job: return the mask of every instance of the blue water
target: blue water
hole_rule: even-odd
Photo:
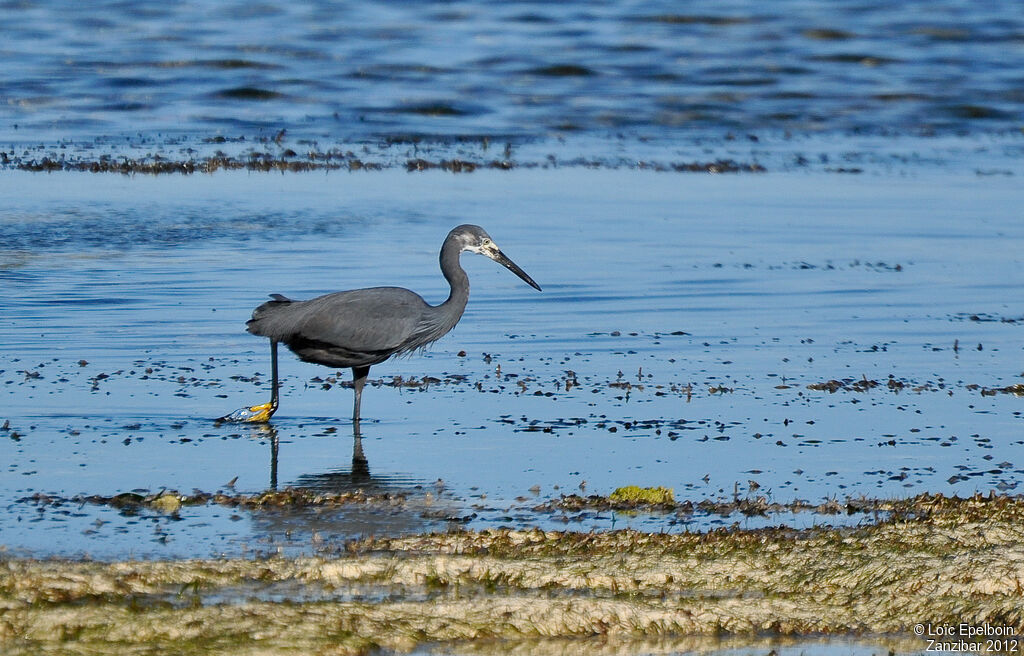
[[[301,151],[312,144],[371,144],[417,137],[491,139],[498,150],[508,141],[594,137],[670,142],[684,137],[700,141],[768,134],[841,133],[893,135],[1004,134],[1019,132],[1024,116],[1024,15],[1016,3],[980,3],[963,0],[895,3],[870,0],[836,3],[795,0],[759,4],[733,0],[708,5],[694,2],[475,2],[415,3],[347,2],[133,2],[2,2],[3,72],[0,82],[0,140],[14,151],[41,143],[103,154],[131,142],[176,156],[220,138],[259,141],[287,130],[287,145]]]
[[[776,501],[1018,490],[1023,470],[1020,398],[993,390],[1021,383],[1022,167],[1024,160],[1024,15],[1014,3],[747,2],[390,3],[0,2],[0,464],[0,544],[19,553],[157,557],[258,552],[310,552],[360,534],[528,525],[585,530],[633,526],[655,530],[871,521],[797,513],[761,518],[549,512],[535,507],[567,493],[608,493],[620,485],[665,485],[690,501],[762,495]],[[282,356],[283,402],[272,431],[216,425],[210,419],[268,396],[267,344],[245,333],[244,321],[269,292],[300,298],[359,286],[402,285],[437,303],[448,293],[436,266],[437,248],[451,226],[479,222],[545,290],[540,294],[481,258],[466,255],[473,295],[462,323],[427,353],[374,367],[363,404],[366,471],[354,466],[347,375]],[[67,500],[81,495],[224,489],[231,480],[241,493],[290,486],[408,495],[405,507],[251,513],[221,507],[185,508],[179,516],[127,513]],[[152,176],[26,171],[200,162],[209,157],[330,163],[353,171]],[[482,166],[473,174],[405,171],[419,160],[463,159]],[[831,380],[881,382],[870,391],[819,391],[807,386]],[[401,386],[397,378],[438,379],[424,388]],[[30,500],[41,493],[66,500],[55,505]]]

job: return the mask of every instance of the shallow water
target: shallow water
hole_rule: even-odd
[[[230,173],[193,177],[129,177],[6,172],[0,179],[0,276],[5,291],[0,331],[0,448],[5,469],[0,486],[2,544],[18,553],[150,557],[318,550],[358,535],[469,527],[538,525],[580,530],[626,527],[669,529],[871,521],[805,513],[765,518],[541,512],[532,508],[566,492],[602,493],[630,484],[671,486],[679,499],[763,496],[776,501],[1017,490],[1023,472],[1020,398],[982,392],[1019,384],[1023,309],[1010,292],[1022,283],[1020,187],[1012,177],[979,177],[924,170],[910,177],[797,174],[720,177],[564,168],[453,175],[394,171],[289,175]],[[338,289],[385,284],[410,287],[435,304],[447,294],[436,264],[436,250],[451,225],[478,222],[545,289],[541,294],[482,258],[464,256],[474,291],[461,324],[425,354],[374,366],[364,401],[363,443],[369,471],[352,470],[351,392],[328,379],[338,373],[282,355],[283,401],[274,423],[278,445],[272,469],[273,433],[254,427],[216,426],[211,418],[267,397],[267,343],[244,333],[244,320],[270,291],[301,298]],[[330,490],[358,488],[409,495],[403,507],[258,512],[218,507],[185,507],[176,516],[120,511],[78,503],[40,504],[26,497],[225,489],[243,492],[298,485]],[[831,379],[880,382],[868,391],[808,389]],[[392,386],[394,376],[439,379],[424,387]]]

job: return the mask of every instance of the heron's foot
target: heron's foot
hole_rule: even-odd
[[[248,407],[244,407],[217,419],[218,422],[262,423],[268,422],[277,409],[277,405],[269,402],[264,404]]]

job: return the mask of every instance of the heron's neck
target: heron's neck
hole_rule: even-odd
[[[440,255],[440,267],[443,274],[450,286],[450,293],[448,299],[441,305],[451,313],[457,322],[466,306],[469,295],[469,283],[467,275],[460,265],[460,246],[453,241],[446,241],[442,247]]]

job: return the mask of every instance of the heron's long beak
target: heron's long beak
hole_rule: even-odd
[[[517,265],[503,253],[499,249],[495,248],[493,250],[489,249],[482,252],[496,262],[507,268],[532,287],[541,292],[541,287],[527,274]]]

